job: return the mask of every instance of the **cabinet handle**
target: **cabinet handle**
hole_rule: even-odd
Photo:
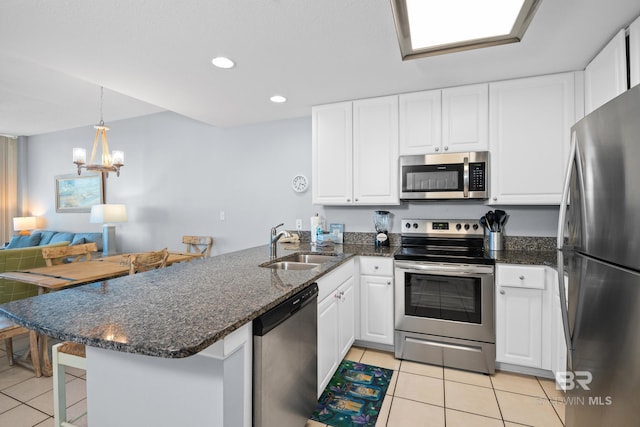
[[[387,281],[387,285],[391,285],[391,281]]]
[[[496,201],[497,201],[497,197],[493,197],[493,200]]]
[[[524,280],[525,278],[526,277],[522,275],[520,276],[519,277],[520,280]]]
[[[349,198],[347,198],[347,202],[351,202],[351,199]]]
[[[446,151],[448,151],[448,146],[445,146],[444,149]]]
[[[374,268],[376,270],[380,269],[379,268],[379,266],[375,265]]]
[[[357,198],[356,197],[355,202],[358,202],[360,200]]]
[[[435,150],[437,152],[441,149],[438,147],[436,147]]]
[[[503,294],[504,296],[505,292],[504,290],[500,290],[499,292],[502,296]]]

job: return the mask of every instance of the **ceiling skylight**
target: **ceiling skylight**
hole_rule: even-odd
[[[410,59],[516,42],[520,41],[541,0],[391,0],[397,32],[403,59]]]

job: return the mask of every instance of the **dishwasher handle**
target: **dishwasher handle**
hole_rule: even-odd
[[[312,285],[288,298],[265,313],[261,315],[253,321],[253,336],[263,336],[292,316],[303,307],[311,303],[317,304],[318,287],[317,283],[313,283]]]

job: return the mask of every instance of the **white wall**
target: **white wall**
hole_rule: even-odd
[[[309,230],[309,218],[317,212],[326,217],[328,222],[344,222],[346,231],[373,231],[372,215],[376,207],[325,207],[311,205],[311,191],[300,194],[293,191],[290,183],[294,175],[302,173],[311,178],[311,121],[310,117],[225,129],[216,128],[173,113],[166,112],[139,118],[108,123],[112,130],[108,132],[110,148],[124,150],[125,164],[119,177],[111,174],[107,181],[107,203],[126,203],[129,216],[127,223],[117,225],[118,249],[122,251],[139,251],[166,247],[182,250],[181,239],[182,234],[209,235],[214,237],[214,253],[222,253],[268,243],[270,227],[281,222],[289,229],[295,229],[295,218],[303,219],[304,229]],[[101,231],[101,225],[88,223],[89,213],[55,213],[54,175],[75,173],[71,155],[73,147],[91,148],[94,129],[91,126],[27,138],[27,171],[26,202],[32,214],[43,217],[43,228],[73,231]],[[479,202],[451,202],[447,203],[414,203],[388,208],[394,214],[392,231],[399,232],[400,218],[477,218],[491,208]],[[549,207],[505,208],[511,215],[507,228],[508,235],[554,236],[557,218],[557,208]],[[220,219],[220,211],[225,212],[225,220]]]

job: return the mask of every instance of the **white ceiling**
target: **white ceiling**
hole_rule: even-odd
[[[220,128],[310,115],[311,105],[428,89],[580,69],[619,31],[640,14],[639,0],[544,0],[521,43],[402,62],[389,0],[6,0],[0,1],[0,134],[30,135],[95,124],[99,119],[99,86],[105,86],[104,122],[169,110]],[[209,61],[220,54],[234,59],[238,65],[230,70],[216,69]],[[286,104],[272,104],[268,97],[278,93],[290,99]]]

